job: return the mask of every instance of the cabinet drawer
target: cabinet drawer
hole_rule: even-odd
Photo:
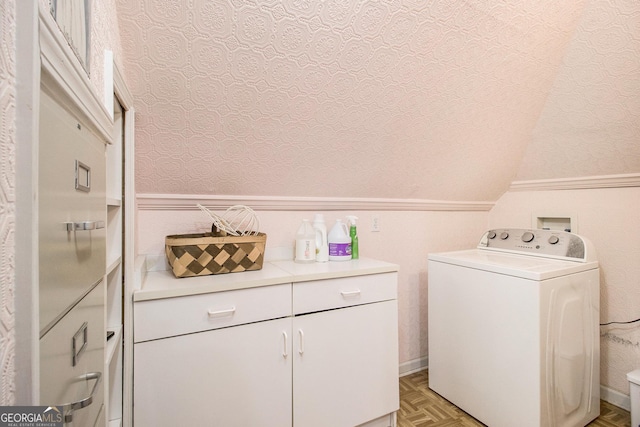
[[[284,317],[291,315],[291,285],[287,284],[277,285],[222,292],[138,302],[134,303],[134,341],[139,342],[253,322]]]
[[[293,311],[294,315],[356,305],[388,300],[397,299],[397,272],[369,275],[295,283],[293,287]]]

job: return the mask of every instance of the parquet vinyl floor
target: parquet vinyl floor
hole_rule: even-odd
[[[442,427],[466,426],[483,427],[484,425],[428,388],[428,370],[424,370],[400,378],[400,407],[397,418],[398,427]],[[601,400],[601,415],[587,427],[630,427],[630,413],[607,402]]]

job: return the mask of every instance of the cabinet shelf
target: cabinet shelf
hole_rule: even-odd
[[[123,329],[121,325],[116,327],[107,326],[107,329],[115,332],[114,336],[113,336],[107,341],[106,346],[105,355],[106,353],[106,365],[108,366],[112,363],[113,358],[116,353],[122,339],[122,331]]]
[[[109,275],[121,264],[122,257],[120,256],[118,256],[118,257],[107,264],[106,274]]]
[[[107,197],[106,200],[107,207],[110,208],[120,207],[122,203],[121,199],[117,198]]]

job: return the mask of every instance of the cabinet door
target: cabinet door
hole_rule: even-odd
[[[352,427],[392,412],[399,408],[397,326],[397,302],[393,300],[294,317],[294,347],[293,402],[295,427]]]
[[[179,426],[207,426],[244,427],[248,426],[281,427],[291,426],[291,345],[290,336],[291,318],[279,319],[135,344],[134,381],[134,421],[136,426],[172,427]]]

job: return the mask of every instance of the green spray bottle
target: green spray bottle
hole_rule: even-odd
[[[357,233],[356,224],[357,217],[352,215],[350,216],[346,216],[347,220],[349,224],[349,232],[351,239],[351,251],[352,259],[358,259],[359,257],[358,237]]]

